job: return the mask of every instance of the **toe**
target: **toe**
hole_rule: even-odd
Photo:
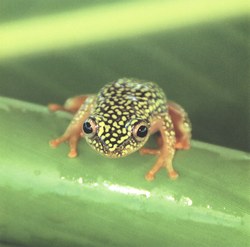
[[[59,143],[57,139],[56,139],[49,141],[49,143],[50,147],[55,148],[59,145]]]
[[[70,150],[69,154],[68,152],[68,157],[71,158],[75,158],[77,155],[77,151],[75,150]]]
[[[178,178],[179,174],[175,171],[174,170],[168,173],[170,179],[174,180]]]
[[[57,104],[49,104],[48,107],[49,110],[52,111],[57,111],[62,109],[62,106]]]
[[[160,150],[156,149],[146,148],[141,148],[139,151],[141,155],[159,155],[160,154]]]
[[[154,174],[153,174],[149,172],[149,174],[148,172],[145,176],[145,179],[148,181],[153,181],[155,177]]]

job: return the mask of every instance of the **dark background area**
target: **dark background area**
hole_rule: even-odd
[[[240,17],[214,22],[148,34],[125,39],[118,39],[86,46],[77,46],[67,49],[6,60],[0,60],[0,95],[8,97],[45,105],[50,102],[57,102],[61,103],[67,98],[77,94],[95,93],[106,83],[122,77],[134,77],[157,82],[164,89],[168,98],[182,104],[189,114],[193,125],[193,138],[202,141],[242,150],[250,151],[249,138],[249,52],[249,20],[247,16]],[[81,7],[94,5],[103,3],[104,1],[10,1],[1,1],[0,16],[0,24],[29,17],[56,13]],[[105,1],[105,3],[111,3],[115,1]],[[18,2],[20,7],[16,8]]]

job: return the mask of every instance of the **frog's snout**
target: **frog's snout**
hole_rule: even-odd
[[[123,154],[122,156],[122,145],[115,147],[113,147],[111,148],[106,145],[103,146],[103,151],[104,155],[110,158],[118,158],[124,156]]]

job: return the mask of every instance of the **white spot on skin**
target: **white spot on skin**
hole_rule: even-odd
[[[111,152],[115,150],[117,148],[117,144],[113,144],[115,145],[108,150],[111,151]]]
[[[105,127],[105,131],[108,132],[109,132],[110,128],[111,128],[110,125],[106,125]]]
[[[104,127],[102,126],[100,126],[98,131],[98,135],[99,137],[103,135],[102,134],[104,133]]]
[[[128,139],[128,136],[123,136],[116,142],[119,144],[123,142]]]
[[[114,122],[113,125],[114,127],[119,128],[120,128],[118,124],[116,123],[118,122]]]

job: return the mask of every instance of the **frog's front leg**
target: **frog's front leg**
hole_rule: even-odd
[[[176,138],[175,149],[190,149],[191,132],[192,128],[191,127],[191,123],[188,116],[186,112],[181,106],[176,103],[172,101],[169,101],[167,105],[169,115],[172,121]],[[158,155],[159,153],[159,149],[143,148],[140,151],[141,154],[149,154]],[[157,139],[157,143],[159,147],[161,147],[163,143],[162,136],[158,134]]]
[[[49,104],[48,107],[50,111],[65,111],[73,113],[76,113],[90,95],[80,95],[67,99],[64,104],[65,105],[63,105],[52,103]]]
[[[50,141],[49,143],[51,147],[55,148],[56,147],[60,144],[64,142],[68,141],[70,149],[68,155],[71,159],[72,158],[77,156],[77,145],[79,140],[81,136],[83,136],[82,130],[82,126],[83,122],[87,119],[93,106],[93,105],[95,98],[94,96],[88,96],[84,101],[84,102],[80,108],[75,115],[73,119],[62,136],[59,137]]]
[[[160,132],[161,141],[161,145],[159,150],[149,149],[142,149],[140,152],[144,154],[147,153],[159,155],[156,162],[151,169],[146,175],[146,179],[150,181],[154,179],[155,175],[160,169],[161,167],[165,167],[167,170],[168,174],[171,179],[175,179],[178,177],[178,173],[174,170],[172,163],[175,152],[175,146],[176,140],[175,136],[174,129],[171,119],[168,113],[167,113],[162,116],[157,118],[152,122],[150,130],[150,134],[152,134],[156,132]]]

